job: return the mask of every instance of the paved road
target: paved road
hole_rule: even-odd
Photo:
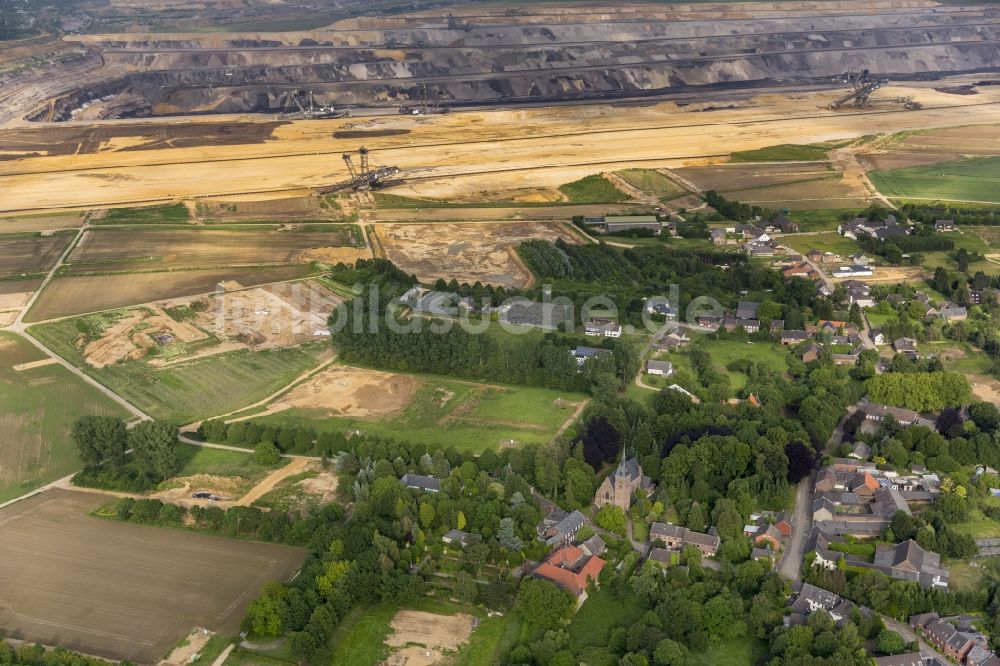
[[[887,628],[899,634],[908,644],[917,639],[916,634],[909,625],[900,622],[885,615],[881,615],[883,622]],[[944,656],[930,645],[921,639],[919,642],[919,651],[923,657],[936,657],[942,664],[953,663]]]
[[[796,493],[796,499],[792,522],[792,535],[786,546],[777,568],[779,575],[789,580],[795,581],[800,580],[805,547],[811,524],[812,489],[815,482],[815,473],[799,481]]]

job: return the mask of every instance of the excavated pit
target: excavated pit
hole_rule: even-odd
[[[955,74],[1000,70],[1000,8],[995,6],[943,7],[928,2],[846,1],[823,3],[644,6],[575,11],[543,7],[512,10],[468,10],[450,19],[440,13],[351,19],[317,31],[267,34],[98,35],[78,38],[82,58],[97,65],[60,84],[48,82],[45,99],[11,100],[0,121],[17,115],[37,122],[166,116],[183,114],[276,113],[288,110],[290,91],[311,91],[320,106],[393,108],[418,102],[453,107],[572,100],[636,98],[713,90],[827,84],[847,70],[866,70],[894,80],[925,80]]]

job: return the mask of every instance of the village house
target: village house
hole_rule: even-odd
[[[474,543],[482,542],[482,535],[467,532],[453,528],[442,536],[442,542],[449,545],[456,544],[464,548]]]
[[[934,224],[934,228],[935,232],[952,232],[957,230],[954,220],[935,220]]]
[[[603,355],[609,355],[612,353],[610,350],[598,348],[577,346],[569,352],[577,362],[578,366],[583,366],[587,360]]]
[[[596,581],[605,564],[605,560],[593,555],[588,555],[579,548],[572,545],[564,545],[551,553],[532,573],[533,577],[549,581],[579,598],[585,593],[589,581]]]
[[[795,233],[799,231],[799,225],[788,218],[784,215],[779,213],[769,223],[769,228],[782,233]]]
[[[671,332],[659,340],[657,345],[660,350],[673,351],[685,347],[690,344],[690,338],[684,333]]]
[[[648,495],[652,493],[655,488],[650,477],[644,475],[636,457],[626,460],[622,460],[614,473],[605,478],[598,489],[593,503],[598,509],[609,504],[628,512],[635,498],[636,491],[641,489]]]
[[[808,263],[802,262],[787,268],[783,272],[784,277],[799,277],[808,279],[815,274],[814,270]]]
[[[672,363],[668,361],[648,360],[646,363],[646,374],[662,376],[669,376],[673,374],[673,368]]]
[[[728,242],[726,229],[722,228],[718,228],[710,231],[710,237],[714,246],[725,246]]]
[[[617,338],[621,336],[622,332],[622,326],[612,319],[603,317],[593,317],[584,324],[584,332],[586,336],[596,336]]]
[[[783,330],[780,335],[780,341],[782,345],[789,346],[793,346],[801,343],[807,340],[811,337],[806,331],[800,330]]]
[[[698,548],[704,556],[711,557],[716,554],[720,545],[720,537],[693,531],[687,528],[660,522],[654,522],[650,527],[649,537],[651,544],[659,541],[664,543],[666,548],[672,550],[680,550],[686,546],[692,546]]]
[[[804,623],[809,614],[822,611],[826,611],[838,626],[842,626],[856,606],[851,602],[834,593],[807,583],[797,583],[793,584],[794,596],[790,607],[791,613],[786,617],[785,622],[787,626],[793,626]],[[871,614],[871,610],[861,606],[860,611],[866,615]]]
[[[441,488],[441,480],[433,477],[409,473],[402,476],[400,480],[403,485],[409,489],[414,489],[429,492],[439,492]]]
[[[962,631],[951,624],[940,619],[936,613],[927,613],[910,617],[910,624],[924,639],[944,655],[961,663],[965,660],[974,647],[978,645],[988,649],[988,641],[981,633],[972,630]]]
[[[741,319],[737,317],[724,317],[722,324],[725,329],[729,332],[735,331],[739,328],[743,328],[748,334],[753,334],[759,331],[760,323],[758,319]]]
[[[876,551],[872,568],[879,570],[896,579],[915,581],[925,588],[948,588],[949,572],[940,566],[940,555],[922,548],[913,539],[892,546],[882,545]]]

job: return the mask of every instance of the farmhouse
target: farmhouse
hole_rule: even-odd
[[[543,541],[549,546],[553,546],[569,542],[586,522],[586,517],[578,510],[568,513],[555,506],[537,525],[536,530],[539,539]]]
[[[815,612],[823,611],[827,612],[837,625],[841,626],[855,607],[853,603],[833,593],[808,583],[797,583],[792,587],[798,586],[790,606],[791,614],[786,619],[786,623],[792,625],[804,623],[807,616]],[[871,613],[869,609],[862,607],[861,612],[866,614]]]
[[[898,353],[908,354],[916,355],[917,348],[917,344],[915,339],[905,337],[901,337],[892,342],[892,348]]]
[[[894,578],[919,582],[924,588],[947,588],[948,584],[949,574],[947,570],[941,568],[939,554],[923,549],[913,539],[892,546],[882,545],[876,550],[873,567]]]
[[[605,564],[604,560],[596,556],[586,554],[580,548],[570,545],[564,545],[551,553],[532,573],[533,577],[548,580],[579,598],[586,590],[588,582],[597,579]]]
[[[644,490],[648,496],[655,488],[650,477],[642,475],[642,469],[636,457],[626,460],[622,460],[614,473],[604,479],[595,496],[594,505],[599,508],[609,504],[616,506],[627,512],[631,506],[637,490]]]
[[[757,319],[761,305],[761,303],[752,301],[744,301],[739,301],[736,313],[736,317],[740,319]]]
[[[814,273],[814,271],[808,263],[803,262],[787,268],[783,272],[784,277],[793,277],[810,278]]]
[[[654,522],[650,527],[649,537],[651,542],[662,541],[668,549],[679,550],[686,546],[693,546],[699,549],[705,557],[715,556],[720,544],[720,537],[693,531],[687,528],[660,522]]]
[[[968,311],[965,307],[952,304],[953,305],[943,306],[938,311],[936,316],[941,319],[952,321],[961,321],[967,319],[968,315]]]
[[[716,246],[723,246],[727,244],[727,231],[723,228],[718,228],[710,231],[710,236],[712,243]]]
[[[956,226],[954,220],[936,220],[934,223],[934,230],[937,232],[949,232],[956,231]]]
[[[787,346],[793,346],[805,341],[811,337],[806,331],[800,330],[786,330],[781,332],[780,339],[781,344]]]
[[[769,228],[785,233],[794,233],[799,231],[799,225],[782,214],[777,214],[769,223]]]
[[[650,360],[646,362],[646,373],[652,375],[669,376],[673,374],[673,369],[672,364],[668,361]]]
[[[690,338],[683,333],[672,332],[659,340],[658,344],[658,348],[671,351],[687,346],[690,342]]]
[[[760,322],[756,319],[743,319],[735,317],[725,317],[723,320],[723,326],[727,331],[732,332],[742,327],[747,333],[752,334],[758,332],[760,327]]]

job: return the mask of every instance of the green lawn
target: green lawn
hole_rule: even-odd
[[[927,343],[925,349],[928,354],[940,354],[945,357],[943,361],[946,370],[960,372],[964,374],[990,374],[997,365],[985,352],[967,343]],[[962,356],[959,358],[946,358],[949,356]]]
[[[758,149],[732,153],[730,161],[735,163],[789,161],[822,161],[828,158],[826,147],[815,145],[781,144]]]
[[[587,398],[583,395],[530,387],[485,385],[446,379],[435,376],[421,376],[426,382],[417,392],[412,401],[400,414],[364,418],[338,416],[326,410],[294,408],[255,419],[256,423],[292,427],[308,426],[320,431],[358,431],[444,447],[453,446],[461,450],[479,450],[507,445],[511,439],[517,444],[546,443],[551,440],[558,428],[574,413],[577,403]]]
[[[653,169],[634,168],[620,171],[616,173],[630,185],[641,191],[657,198],[661,201],[667,201],[683,195],[686,191],[669,178],[658,171]]]
[[[620,203],[628,199],[627,195],[619,190],[609,181],[601,175],[590,175],[576,181],[562,185],[558,188],[567,198],[570,203],[582,204]]]
[[[890,197],[932,199],[947,201],[963,201],[1000,203],[1000,157],[989,157],[963,160],[947,163],[871,172],[869,176],[876,187],[882,194]]]
[[[259,465],[252,454],[192,445],[181,443],[178,449],[180,468],[175,476],[183,477],[201,474],[220,476],[235,476],[244,478],[255,483],[261,480],[270,472],[289,463],[286,458],[274,465]]]
[[[156,419],[186,423],[231,412],[263,399],[289,384],[292,380],[318,364],[320,356],[329,349],[328,343],[320,342],[289,348],[258,351],[242,350],[190,360],[163,368],[156,368],[143,361],[128,361],[97,369],[86,364],[80,351],[74,343],[80,332],[80,317],[31,327],[31,332],[57,353]]]
[[[717,642],[709,642],[708,648],[702,653],[692,653],[692,663],[702,666],[754,666],[767,654],[766,645],[761,641],[748,637],[739,639]]]
[[[628,593],[619,596],[614,594],[609,586],[604,586],[589,596],[579,610],[573,617],[568,629],[570,644],[576,647],[593,647],[606,645],[610,630],[615,626],[627,627],[639,619],[643,613],[643,609],[634,596]]]
[[[814,235],[793,235],[782,238],[782,243],[792,248],[801,254],[805,254],[814,249],[824,252],[828,251],[839,255],[845,259],[861,249],[857,242],[842,236],[835,231],[818,233]]]
[[[81,416],[95,414],[126,418],[130,415],[126,410],[59,364],[38,367],[18,372],[12,366],[44,359],[45,355],[23,338],[12,333],[0,332],[0,426],[4,435],[0,448],[0,502],[14,498],[58,478],[65,476],[80,468],[76,448],[68,435],[74,421]]]
[[[969,520],[959,523],[951,523],[949,526],[957,532],[970,535],[977,539],[982,538],[993,538],[1000,537],[1000,522],[986,518],[977,508],[970,512]]]
[[[974,566],[967,561],[955,560],[946,561],[945,565],[949,573],[949,589],[959,592],[977,592],[983,589],[986,576],[984,566],[989,559],[995,562],[1000,562],[1000,557],[978,559],[973,562]]]
[[[996,249],[991,247],[984,239],[972,232],[964,231],[958,233],[948,233],[946,237],[955,243],[955,250],[927,252],[921,253],[924,257],[923,266],[931,272],[938,267],[942,266],[949,270],[957,270],[957,264],[950,254],[959,249],[963,248],[972,253],[985,254],[995,253]],[[1000,275],[1000,265],[986,260],[970,262],[968,272],[971,276],[980,270],[988,275]]]
[[[188,223],[190,219],[189,211],[183,203],[150,207],[118,208],[109,210],[105,218],[91,219],[92,224],[166,224]]]

